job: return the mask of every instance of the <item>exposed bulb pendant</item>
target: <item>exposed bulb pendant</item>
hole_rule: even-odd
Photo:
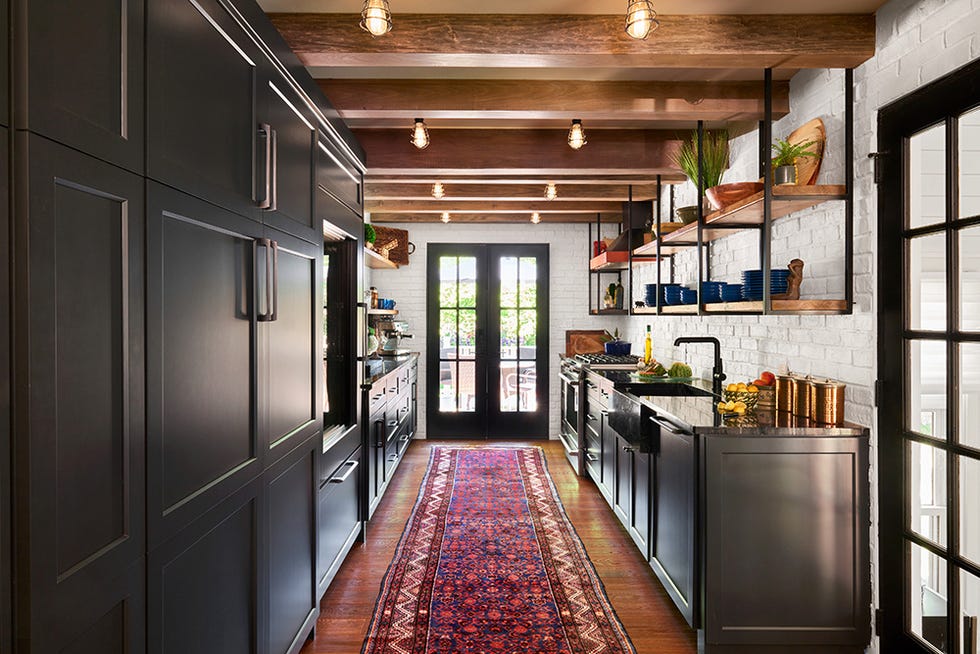
[[[364,0],[361,16],[360,27],[375,37],[382,36],[391,31],[392,27],[391,15],[388,0]]]
[[[433,197],[437,199],[441,199],[444,197],[445,193],[443,185],[439,181],[433,184],[431,193]]]
[[[539,224],[541,220],[539,213],[535,212],[533,212],[531,217],[530,222],[534,224]]]
[[[587,144],[586,135],[581,123],[581,119],[573,119],[571,127],[568,133],[567,142],[572,149],[577,150]]]
[[[640,40],[645,40],[649,35],[653,31],[659,27],[660,23],[657,19],[657,13],[653,8],[649,0],[630,0],[628,6],[626,18],[626,32],[630,37]]]
[[[558,196],[557,188],[554,183],[550,183],[546,187],[545,194],[546,200],[555,200]]]
[[[428,130],[422,118],[415,118],[415,124],[412,130],[412,136],[411,140],[412,144],[419,149],[424,149],[429,146],[430,140]]]
[[[449,223],[450,221],[450,216],[449,212],[443,212],[441,215],[441,221],[444,223]]]

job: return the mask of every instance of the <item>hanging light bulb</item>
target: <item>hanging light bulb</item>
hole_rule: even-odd
[[[531,217],[530,222],[534,224],[539,224],[541,220],[539,213],[535,212],[533,212]]]
[[[442,199],[445,194],[443,185],[439,181],[433,184],[431,193],[434,198],[438,199]]]
[[[630,0],[628,6],[626,18],[626,31],[629,36],[635,39],[641,40],[645,40],[650,33],[658,28],[660,24],[656,17],[657,13],[653,8],[649,0]]]
[[[428,130],[422,118],[416,118],[414,127],[412,130],[412,137],[411,141],[413,145],[419,149],[424,149],[429,146],[430,140]]]
[[[443,212],[441,215],[441,221],[444,223],[449,223],[450,221],[450,216],[449,212]]]
[[[365,0],[362,9],[361,16],[360,27],[375,37],[381,36],[391,31],[392,25],[391,17],[388,0]]]
[[[557,186],[553,183],[549,183],[546,187],[545,192],[545,196],[547,200],[554,200],[558,197]]]
[[[581,119],[573,119],[571,127],[568,133],[567,140],[568,144],[572,149],[577,150],[587,144],[586,135],[581,123]]]

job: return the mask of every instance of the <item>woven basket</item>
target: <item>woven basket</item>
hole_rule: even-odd
[[[376,231],[377,237],[373,248],[391,261],[399,265],[406,265],[409,263],[408,246],[408,231],[389,227],[380,226],[375,224],[374,227]]]

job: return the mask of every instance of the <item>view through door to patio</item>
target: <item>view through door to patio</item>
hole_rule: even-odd
[[[428,249],[427,356],[427,396],[426,427],[429,437],[474,438],[548,438],[548,246],[519,244],[499,245],[430,244]]]

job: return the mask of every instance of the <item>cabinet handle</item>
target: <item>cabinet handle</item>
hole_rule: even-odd
[[[601,416],[608,417],[609,413],[609,411],[607,410],[601,410],[600,412]]]
[[[669,432],[683,435],[692,436],[695,434],[686,427],[674,423],[662,417],[653,416],[649,416],[650,421],[654,423],[661,428]]]
[[[635,452],[635,448],[628,446],[623,446],[623,451],[626,452],[630,453]]]
[[[597,385],[596,384],[592,382],[587,380],[585,383],[588,388],[593,389],[597,387]]]
[[[587,413],[586,416],[587,420],[592,421],[598,421],[598,418],[590,413]]]
[[[278,242],[273,240],[271,244],[273,276],[272,301],[270,321],[276,321],[278,316],[278,282],[279,278],[278,265]]]
[[[407,434],[402,436],[399,440],[401,442],[407,442],[412,438],[412,434]]]
[[[357,460],[345,462],[342,467],[347,467],[347,470],[342,475],[331,477],[328,481],[328,483],[342,483],[348,479],[359,465]]]
[[[272,306],[274,301],[272,292],[273,284],[272,280],[273,270],[272,253],[274,241],[267,238],[256,239],[256,245],[263,248],[265,252],[265,312],[257,312],[257,321],[262,322],[269,322],[274,320],[274,312]]]
[[[376,420],[374,423],[376,426],[377,439],[376,440],[375,447],[379,448],[383,448],[385,444],[385,439],[382,432],[384,425],[384,420]]]
[[[258,202],[258,208],[265,210],[272,210],[272,169],[273,131],[270,124],[266,123],[261,123],[258,132],[265,142],[264,161],[263,167],[264,173],[264,192],[263,199]]]
[[[560,379],[570,385],[576,385],[579,383],[578,380],[573,379],[562,374],[559,374]]]
[[[392,428],[397,426],[398,424],[398,419],[390,421],[387,424],[387,426]]]
[[[597,457],[589,452],[586,452],[585,455],[586,459],[591,462],[598,461],[598,457]]]

